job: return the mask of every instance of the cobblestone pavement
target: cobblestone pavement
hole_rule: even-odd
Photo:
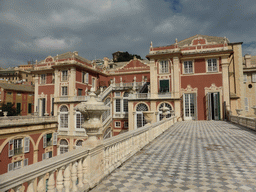
[[[210,192],[215,191],[256,191],[256,132],[241,127],[236,125],[221,121],[194,121],[190,122],[181,122],[177,123],[141,151],[131,158],[104,180],[95,188],[91,192],[107,191],[116,192],[126,192],[153,191],[157,192],[168,191],[206,191]]]

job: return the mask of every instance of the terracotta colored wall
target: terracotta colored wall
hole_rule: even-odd
[[[192,88],[198,88],[197,103],[197,108],[198,120],[206,120],[206,103],[205,92],[204,88],[206,87],[210,87],[213,82],[217,87],[222,86],[222,74],[214,74],[210,75],[206,75],[190,76],[182,76],[181,79],[181,88],[185,88],[184,89],[188,86],[186,85],[191,85]],[[221,98],[222,100],[222,96],[220,96]]]

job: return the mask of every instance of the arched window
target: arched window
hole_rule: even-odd
[[[102,114],[102,122],[104,122],[111,114],[111,109],[110,109],[106,111]],[[111,106],[111,100],[112,99],[108,98],[104,101],[104,104],[110,108]]]
[[[61,106],[60,111],[60,128],[68,128],[68,110],[67,106]]]
[[[136,108],[136,116],[137,128],[143,127],[146,123],[145,119],[143,115],[142,111],[148,111],[148,108],[146,104],[140,103],[142,104],[138,104]]]
[[[159,110],[159,121],[161,121],[164,117],[162,113],[163,113],[162,109],[161,111],[162,107],[166,107],[169,108],[169,111],[167,111],[166,119],[167,118],[171,117],[171,112],[172,108],[170,104],[166,103],[162,103],[161,105],[160,103]]]
[[[111,128],[107,128],[105,132],[104,131],[103,139],[111,138],[112,136],[112,132]]]
[[[78,140],[76,143],[76,148],[82,147],[83,140],[82,142],[82,140]]]
[[[62,154],[68,152],[68,142],[64,139],[63,138],[60,142],[60,154]]]

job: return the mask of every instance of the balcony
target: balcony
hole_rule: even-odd
[[[57,117],[53,116],[8,116],[6,117],[0,117],[0,127],[13,126],[21,125],[26,124],[37,124],[44,123],[57,122]]]
[[[131,94],[129,95],[129,99],[134,100],[152,99],[173,99],[174,97],[173,98],[173,93],[171,93],[167,92],[169,93],[160,93],[156,94],[148,93],[139,93]]]
[[[90,96],[62,96],[60,97],[55,97],[54,100],[55,103],[64,102],[80,102],[87,101],[89,97]]]

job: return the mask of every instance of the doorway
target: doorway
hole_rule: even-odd
[[[183,98],[184,116],[184,120],[195,120],[196,118],[196,93],[184,93]]]
[[[219,92],[214,92],[210,93],[207,93],[206,97],[207,105],[208,120],[220,120],[220,96]]]

